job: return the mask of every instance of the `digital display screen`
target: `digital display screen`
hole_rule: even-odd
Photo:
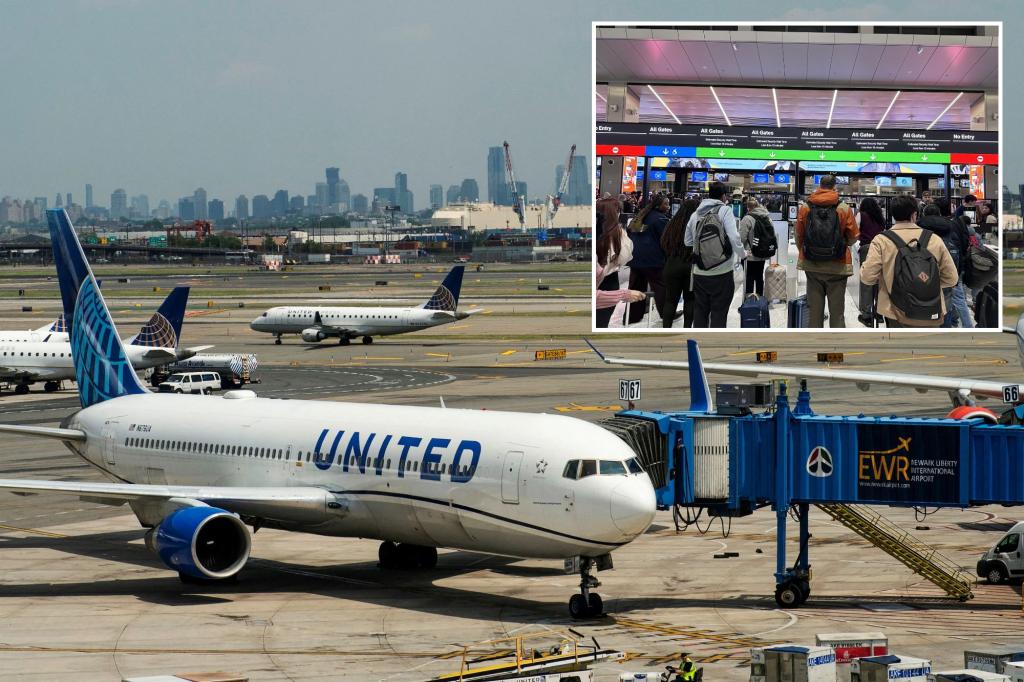
[[[849,176],[843,175],[836,175],[836,185],[850,185],[850,180]]]
[[[636,191],[637,157],[623,157],[623,165],[621,191],[624,193],[631,193]]]
[[[886,176],[876,176],[874,179],[876,185],[881,186],[892,186],[893,181],[892,177]]]
[[[775,184],[789,184],[791,179],[791,175],[787,173],[777,173],[772,175],[772,182]]]
[[[663,170],[652,170],[650,173],[650,181],[667,181],[667,172]]]
[[[895,183],[897,187],[913,187],[913,178],[908,176],[897,176],[896,179],[896,183]]]
[[[765,184],[769,183],[769,173],[754,173],[753,176],[753,182],[759,184]]]
[[[689,180],[692,182],[708,182],[708,171],[695,171],[690,173]]]
[[[795,204],[790,204],[788,208],[788,220],[796,220],[798,215],[798,206]]]
[[[728,182],[730,177],[729,173],[714,173],[714,180],[718,182]]]

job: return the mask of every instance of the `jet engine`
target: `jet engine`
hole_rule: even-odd
[[[980,418],[984,420],[985,423],[994,424],[998,423],[998,415],[991,410],[983,407],[975,406],[967,406],[965,405],[956,407],[947,414],[947,418],[952,419],[964,420]]]
[[[320,330],[316,328],[307,328],[302,331],[301,334],[303,341],[313,343],[320,342],[326,338],[325,334]]]
[[[239,572],[248,560],[251,549],[251,537],[248,529],[238,517],[222,509],[205,506],[181,508],[167,516],[147,536],[147,543],[158,555],[163,563],[184,577],[197,579],[214,580],[230,578]]]

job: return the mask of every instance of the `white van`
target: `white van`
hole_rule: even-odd
[[[1013,526],[996,545],[982,556],[977,565],[978,576],[987,579],[990,584],[997,584],[1004,583],[1012,579],[1019,579],[1024,578],[1024,531],[1024,521]]]
[[[199,394],[208,395],[221,388],[221,379],[218,373],[212,372],[192,372],[188,373],[174,373],[158,386],[160,392]]]

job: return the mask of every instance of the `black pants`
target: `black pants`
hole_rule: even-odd
[[[665,296],[665,287],[663,279],[662,267],[646,267],[642,268],[630,267],[629,289],[644,292],[652,290],[654,294],[655,302],[659,311],[664,310]],[[628,324],[636,324],[643,319],[647,306],[629,306]]]
[[[596,311],[596,328],[608,328],[610,320],[616,306],[612,306],[605,308],[598,308]],[[598,286],[598,290],[607,291],[619,290],[619,273],[616,271],[604,277]]]
[[[666,291],[664,307],[661,309],[664,329],[672,327],[678,305],[681,297],[683,301],[683,326],[688,328],[692,326],[694,315],[694,295],[690,282],[692,270],[692,260],[690,255],[683,257],[668,257],[663,272]]]
[[[759,297],[764,295],[764,272],[765,260],[756,260],[746,259],[746,273],[744,294],[756,293]]]
[[[710,276],[706,275],[694,275],[695,312],[694,323],[694,328],[725,328],[729,309],[735,292],[735,283],[732,270],[722,274]]]

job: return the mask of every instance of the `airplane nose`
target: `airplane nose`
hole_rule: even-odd
[[[646,476],[631,476],[626,480],[622,481],[612,491],[610,498],[610,513],[613,524],[626,535],[634,537],[645,531],[653,521],[656,513],[656,501],[654,489],[649,480]]]
[[[261,318],[256,318],[250,322],[250,328],[257,331],[260,326],[261,322]]]

